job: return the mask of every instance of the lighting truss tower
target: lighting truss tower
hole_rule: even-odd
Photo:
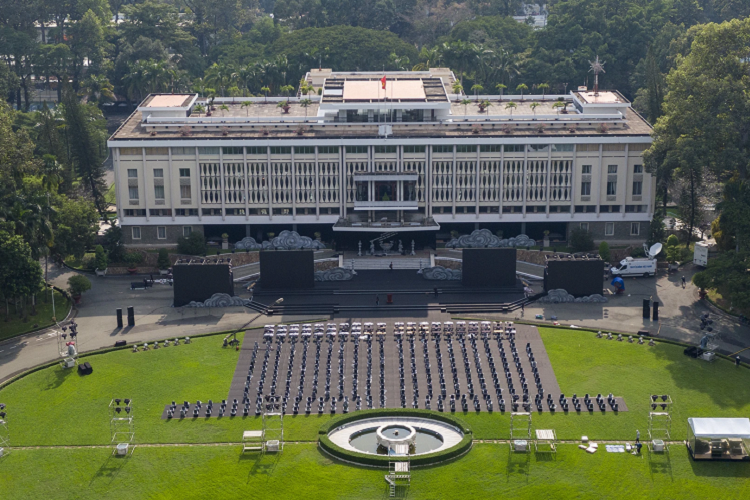
[[[263,441],[264,451],[269,452],[279,452],[283,451],[284,440],[283,419],[283,412],[272,410],[266,410],[263,414]]]
[[[125,398],[116,398],[111,400],[109,405],[111,440],[111,444],[113,447],[113,454],[124,456],[132,455],[135,448],[135,433],[133,403],[131,399]]]
[[[6,410],[4,404],[0,404],[0,459],[10,453],[10,436],[6,418]]]
[[[530,451],[530,447],[532,424],[532,415],[528,412],[511,412],[510,431],[510,445],[512,451],[525,452]]]
[[[648,433],[649,437],[648,447],[650,451],[657,452],[668,452],[668,443],[671,439],[672,412],[673,402],[670,396],[666,395],[651,395],[649,401]]]

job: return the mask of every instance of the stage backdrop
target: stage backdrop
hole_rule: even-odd
[[[283,251],[260,251],[260,287],[265,290],[292,289],[310,289],[314,287],[314,259],[312,250],[287,250]]]
[[[544,290],[563,289],[575,297],[580,297],[603,293],[603,281],[604,263],[601,259],[583,260],[557,260],[549,259],[547,263],[544,276]]]
[[[202,302],[209,298],[216,293],[226,293],[233,297],[234,293],[233,275],[229,264],[175,264],[173,268],[174,307],[180,307],[192,301]]]
[[[516,287],[516,248],[475,248],[462,251],[462,285],[470,287]]]

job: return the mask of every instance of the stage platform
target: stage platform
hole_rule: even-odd
[[[466,312],[493,312],[510,311],[520,308],[525,299],[522,280],[517,280],[515,287],[492,288],[475,288],[463,286],[460,281],[427,281],[414,270],[388,270],[366,271],[362,270],[350,281],[316,282],[313,290],[264,290],[261,283],[253,292],[253,308],[262,311],[279,298],[284,298],[284,303],[271,309],[274,314],[319,314],[328,315],[350,311],[379,311],[384,309],[399,314],[417,310],[439,310],[451,313]],[[386,298],[389,294],[393,296],[393,302],[389,305]]]

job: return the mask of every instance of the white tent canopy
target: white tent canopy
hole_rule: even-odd
[[[750,439],[750,418],[688,418],[688,422],[695,438],[729,438]]]

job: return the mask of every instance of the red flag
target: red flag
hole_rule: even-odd
[[[381,81],[382,89],[386,89],[386,76],[384,75],[381,79]]]

